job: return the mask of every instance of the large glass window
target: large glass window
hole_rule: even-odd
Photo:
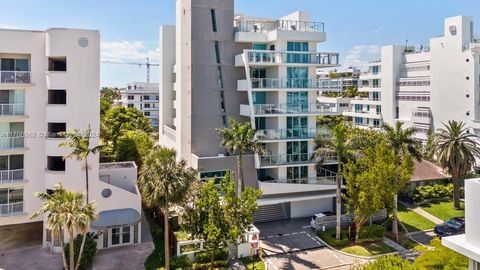
[[[306,141],[296,141],[292,142],[287,142],[287,160],[288,162],[297,161],[306,161],[309,159],[308,150],[308,142]]]
[[[288,42],[287,45],[287,51],[302,52],[308,52],[308,42]],[[308,63],[308,54],[288,54],[287,57],[287,62],[290,63]]]
[[[306,135],[308,126],[308,117],[307,117],[301,116],[303,117],[287,117],[287,137],[298,137]]]
[[[116,245],[120,244],[120,228],[112,228],[112,238],[111,243],[112,245]]]
[[[299,167],[287,167],[287,179],[295,179],[304,178],[308,178],[308,166],[301,166]]]
[[[255,43],[253,44],[252,45],[252,49],[255,50],[267,50],[267,44],[259,44]]]
[[[262,130],[266,129],[266,118],[264,117],[255,117],[255,126],[257,130]]]
[[[287,67],[287,87],[292,88],[306,88],[308,83],[308,68],[306,67]]]
[[[308,110],[308,92],[304,91],[300,92],[287,92],[287,109],[296,112],[307,112]]]
[[[256,91],[257,92],[252,92],[253,104],[266,104],[266,92],[262,92]]]

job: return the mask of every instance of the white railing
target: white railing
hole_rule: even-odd
[[[257,130],[255,137],[256,140],[273,140],[292,139],[296,139],[315,138],[319,134],[329,134],[328,129],[308,128],[296,128],[294,129],[273,129]]]
[[[381,113],[382,112],[372,111],[364,111],[352,109],[348,110],[346,110],[343,112],[350,113],[366,114],[371,115],[380,115]]]
[[[305,64],[327,65],[332,66],[337,66],[339,59],[339,53],[315,52],[307,52],[285,51],[278,51],[256,50],[245,50],[247,61],[252,64],[280,64],[284,63]]]
[[[234,20],[234,26],[236,32],[244,32],[267,33],[270,31],[277,30],[290,31],[313,32],[324,32],[324,23],[320,22],[303,21],[287,20],[277,20],[273,21],[263,20],[253,20],[241,18]]]
[[[14,104],[0,104],[0,116],[12,116],[23,115],[25,114],[24,105],[23,103],[18,103]]]
[[[24,146],[24,137],[0,137],[0,150],[10,149],[17,148],[23,148]]]
[[[24,179],[24,169],[17,169],[15,170],[1,170],[0,173],[0,184],[12,183],[14,182],[23,181]]]
[[[30,71],[0,71],[0,83],[7,84],[29,84],[30,82]]]
[[[6,217],[21,214],[23,213],[23,202],[16,202],[18,203],[0,204],[0,217]]]
[[[270,180],[264,181],[262,182],[273,183],[277,183],[298,184],[305,184],[326,185],[336,185],[336,176],[327,176],[323,177],[314,177],[304,178],[286,179]]]
[[[292,114],[313,113],[336,113],[338,108],[331,106],[326,106],[322,104],[316,103],[309,104],[254,104],[254,115],[277,114]]]
[[[327,79],[317,79],[307,78],[303,79],[295,78],[287,78],[289,79],[281,78],[251,78],[251,86],[253,89],[262,88],[304,88],[327,89],[339,89],[341,86],[341,81],[334,81]]]
[[[382,86],[380,85],[360,85],[359,88],[379,88]]]
[[[419,45],[417,46],[409,46],[405,48],[404,53],[407,54],[421,53],[426,52],[430,52],[430,47],[428,46]]]
[[[430,118],[432,116],[430,110],[417,110],[412,112],[412,116],[415,117]]]
[[[259,165],[264,166],[298,164],[314,163],[318,161],[318,159],[312,159],[312,153],[300,153],[298,154],[291,154],[273,155],[269,155],[261,156],[260,159],[261,163]],[[335,161],[337,157],[333,156],[329,156],[321,157],[326,161]]]

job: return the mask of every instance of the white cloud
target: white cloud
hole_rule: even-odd
[[[146,46],[144,42],[138,41],[127,41],[123,40],[121,41],[102,42],[101,45],[102,61],[121,62],[144,62],[146,57],[148,57],[154,62],[158,62],[159,58],[159,48],[154,48]]]
[[[12,25],[4,25],[0,24],[0,29],[19,29],[19,27]]]
[[[359,68],[363,68],[368,61],[373,60],[380,56],[380,46],[376,45],[357,45],[347,52],[345,57],[343,67],[349,67],[354,66]]]

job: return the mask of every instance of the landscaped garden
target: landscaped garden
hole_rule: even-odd
[[[241,258],[240,260],[247,270],[265,270],[265,263],[258,257],[253,257],[251,258],[247,257],[245,258]]]
[[[410,209],[409,209],[402,204],[398,204],[398,217],[399,219],[409,232],[420,231],[432,229],[434,228],[435,224],[431,221],[425,218],[419,214]],[[400,229],[403,230],[403,227],[400,226]]]
[[[462,201],[460,204],[462,209],[460,210],[455,210],[453,206],[453,201],[451,200],[446,200],[442,201],[432,201],[421,205],[420,207],[427,212],[439,218],[440,219],[445,221],[451,218],[458,217],[464,217],[465,213],[464,212],[464,204]]]

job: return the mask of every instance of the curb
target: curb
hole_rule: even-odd
[[[316,238],[328,248],[334,251],[344,255],[356,258],[370,260],[378,258],[384,256],[393,255],[397,255],[401,254],[397,251],[383,254],[382,254],[371,256],[366,256],[356,255],[344,252],[337,249],[336,249],[328,244],[320,238],[317,235]]]

